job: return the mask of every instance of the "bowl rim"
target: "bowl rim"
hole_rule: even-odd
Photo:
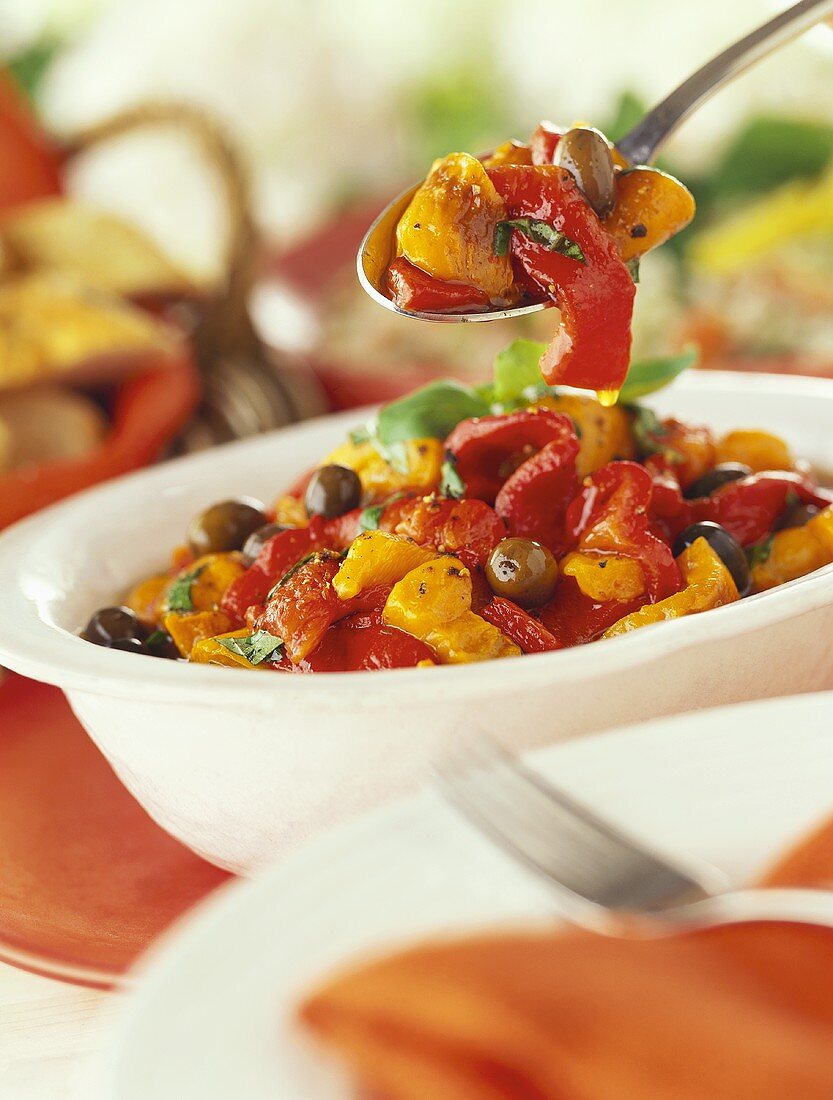
[[[205,705],[207,690],[222,697],[222,705],[274,711],[276,702],[303,705],[313,699],[318,707],[340,710],[346,703],[365,709],[386,706],[404,693],[420,693],[427,685],[433,701],[462,701],[481,693],[494,676],[493,662],[439,666],[425,680],[425,670],[408,668],[373,672],[317,673],[313,675],[253,676],[249,670],[169,662],[96,647],[42,617],[42,599],[27,589],[25,570],[26,551],[49,530],[86,513],[115,514],[106,506],[117,499],[123,511],[127,493],[134,499],[153,492],[177,470],[198,484],[221,455],[227,462],[269,446],[279,437],[284,446],[326,424],[335,430],[373,412],[372,406],[323,417],[129,474],[88,490],[13,525],[0,535],[0,663],[27,677],[57,685],[67,691],[114,698],[150,697],[155,702]],[[693,648],[715,638],[728,639],[801,615],[833,601],[833,563],[769,592],[760,593],[701,615],[655,624],[622,636],[572,648],[500,661],[500,690],[519,692],[542,683],[591,681],[602,675],[624,672],[667,654]],[[673,388],[681,394],[717,391],[741,397],[754,391],[833,403],[833,379],[710,371],[681,377]]]

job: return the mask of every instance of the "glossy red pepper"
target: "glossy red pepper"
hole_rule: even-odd
[[[401,501],[392,506],[390,520],[395,522],[393,526],[388,526],[388,515],[384,513],[382,527],[413,539],[421,545],[434,547],[439,551],[457,556],[470,569],[485,566],[493,549],[507,533],[506,526],[491,507],[479,499],[456,500],[435,496],[426,498],[420,497]]]
[[[296,670],[302,672],[343,672],[410,667],[415,667],[420,661],[433,660],[433,652],[427,645],[411,635],[384,623],[380,609],[351,615],[329,628],[317,648],[298,663]]]
[[[653,475],[653,490],[650,509],[650,516],[654,527],[659,529],[664,538],[671,543],[681,531],[695,521],[692,501],[684,499],[679,481],[672,468],[662,465],[653,465],[649,459],[645,466],[650,469]]]
[[[483,310],[489,306],[489,296],[477,288],[465,284],[448,282],[437,279],[418,268],[402,256],[391,263],[388,272],[388,287],[392,300],[402,309],[414,312],[454,312]]]
[[[446,449],[454,458],[458,473],[466,486],[466,495],[493,503],[504,483],[525,460],[552,442],[560,443],[565,439],[564,415],[548,409],[529,410],[525,409],[507,415],[482,417],[463,421],[455,427],[446,440]]]
[[[502,597],[495,596],[486,606],[480,609],[479,614],[497,628],[526,654],[550,651],[559,648],[556,638],[536,619],[512,601]]]
[[[573,577],[562,577],[559,581],[553,599],[540,610],[541,623],[554,639],[558,649],[567,648],[596,640],[611,626],[621,618],[637,610],[644,602],[644,597],[629,601],[614,601],[598,602],[582,593]]]
[[[184,351],[179,358],[162,357],[149,359],[145,368],[122,383],[115,396],[110,433],[98,447],[76,458],[60,459],[22,468],[0,477],[0,529],[67,496],[105,480],[131,471],[156,460],[188,420],[199,397],[199,380],[194,364]]]
[[[555,413],[561,422],[554,439],[520,465],[503,484],[496,498],[495,511],[505,522],[511,536],[534,539],[546,546],[558,557],[566,548],[564,521],[565,509],[576,493],[578,486],[575,466],[579,445],[573,422],[568,416]]]
[[[0,211],[34,200],[56,195],[61,192],[61,155],[56,145],[50,141],[36,121],[21,92],[8,74],[0,70]]]
[[[255,626],[283,639],[286,652],[295,665],[309,655],[320,644],[329,628],[335,623],[356,612],[382,608],[391,586],[373,586],[352,599],[341,600],[332,585],[332,581],[340,566],[340,557],[324,552],[297,568],[271,595],[262,614],[255,621]]]
[[[833,498],[829,492],[815,487],[801,474],[788,471],[772,471],[755,474],[725,485],[708,498],[692,502],[696,521],[710,520],[721,524],[744,546],[752,545],[768,536],[777,518],[785,511],[791,493],[803,503],[816,505],[821,508],[827,507]]]
[[[534,165],[553,165],[555,152],[561,138],[566,131],[553,123],[545,120],[538,125],[529,142],[530,146],[532,161]]]
[[[653,480],[648,470],[633,461],[611,462],[586,479],[578,495],[568,508],[566,523],[567,530],[580,548],[617,553],[637,560],[643,568],[649,601],[656,602],[680,590],[681,576],[669,545],[651,531],[649,511],[653,492]]]
[[[557,167],[509,165],[490,169],[489,175],[505,202],[510,219],[524,217],[544,221],[581,247],[585,262],[562,255],[516,229],[512,234],[511,253],[514,259],[557,304],[561,312],[561,327],[542,360],[542,371],[546,382],[605,391],[619,391],[630,365],[631,325],[635,288],[632,277],[618,255],[617,246],[583,196],[572,174]]]
[[[247,611],[253,607],[262,608],[271,589],[289,570],[305,556],[319,550],[345,550],[358,534],[360,510],[357,509],[329,521],[314,515],[307,527],[284,530],[275,535],[264,544],[252,565],[228,587],[221,601],[221,608],[237,622],[252,622],[252,616],[247,616]]]

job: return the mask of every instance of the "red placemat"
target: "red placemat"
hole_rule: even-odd
[[[68,981],[101,986],[113,985],[154,938],[193,904],[231,877],[199,858],[162,831],[130,796],[76,720],[60,690],[7,673],[0,683],[0,958],[9,963]]]

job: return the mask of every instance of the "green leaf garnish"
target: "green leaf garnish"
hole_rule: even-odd
[[[493,240],[493,253],[498,256],[508,255],[512,231],[516,230],[523,233],[531,240],[553,251],[582,263],[587,261],[579,244],[565,235],[543,220],[522,217],[498,222],[495,228]]]
[[[171,586],[168,593],[167,602],[168,609],[173,612],[183,613],[193,611],[192,586],[205,568],[204,565],[179,577]]]
[[[522,395],[525,390],[538,387],[542,384],[540,360],[547,347],[546,343],[525,339],[516,339],[500,351],[494,359],[492,392],[494,401],[501,403],[513,400]]]
[[[259,630],[250,635],[238,638],[217,638],[218,643],[231,652],[243,657],[251,664],[255,666],[270,658],[275,656],[284,644],[283,640],[263,630]]]
[[[699,351],[693,346],[688,346],[679,355],[641,360],[631,364],[628,374],[619,395],[619,403],[630,404],[639,398],[663,388],[697,361]]]
[[[747,548],[746,553],[748,562],[750,568],[763,564],[769,559],[773,546],[775,536],[772,534],[765,539]]]
[[[466,419],[486,415],[490,412],[489,404],[472,388],[451,380],[441,380],[429,384],[382,408],[376,419],[373,435],[382,447],[388,449],[412,439],[430,437],[444,440],[456,425]]]
[[[349,434],[349,439],[354,445],[358,446],[371,440],[371,431],[365,426],[352,430]]]
[[[401,499],[405,495],[403,491],[394,494],[381,503],[364,508],[360,514],[359,519],[360,531],[366,531],[377,530],[383,512],[389,505]]]
[[[640,281],[640,263],[641,257],[635,257],[625,263],[634,284],[638,285]]]
[[[453,499],[460,499],[465,495],[466,485],[458,473],[456,462],[452,455],[448,454],[441,467],[440,494]]]
[[[628,409],[632,417],[632,431],[638,456],[642,461],[652,455],[661,455],[671,464],[681,464],[685,458],[678,452],[665,446],[663,441],[668,434],[668,430],[659,419],[653,410],[644,406],[634,405]]]
[[[710,183],[719,197],[748,193],[766,192],[796,178],[809,178],[820,174],[833,156],[833,127],[824,122],[765,115],[749,120],[737,133],[725,151],[714,171]]]

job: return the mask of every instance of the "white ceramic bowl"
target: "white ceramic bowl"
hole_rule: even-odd
[[[292,676],[167,662],[94,647],[75,636],[94,609],[112,603],[137,579],[160,568],[193,513],[219,499],[247,493],[270,501],[300,472],[316,463],[363,415],[352,412],[166,464],[110,483],[35,516],[0,536],[0,662],[22,674],[63,687],[82,723],[130,790],[160,824],[203,856],[234,871],[252,871],[315,833],[415,785],[442,750],[452,729],[476,720],[520,750],[639,719],[743,700],[833,687],[833,565],[778,589],[696,617],[646,628],[627,636],[565,651],[477,665],[386,672]],[[701,373],[688,376],[650,402],[658,411],[725,430],[733,426],[766,427],[785,436],[800,455],[833,470],[833,380]]]

